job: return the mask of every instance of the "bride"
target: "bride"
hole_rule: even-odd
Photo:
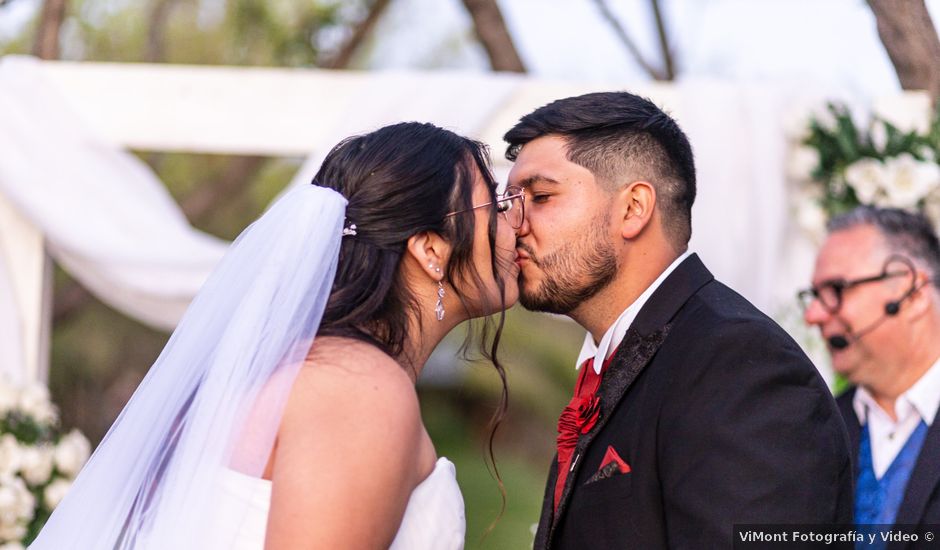
[[[513,187],[498,197],[484,145],[429,124],[401,123],[343,141],[329,153],[311,185],[290,191],[239,237],[193,301],[167,345],[67,495],[30,549],[120,549],[463,548],[465,522],[453,465],[437,455],[422,422],[415,384],[429,355],[447,333],[462,321],[501,312],[516,301],[515,231],[524,221],[523,194]],[[488,354],[504,380],[493,346]],[[495,321],[498,338],[503,315]]]

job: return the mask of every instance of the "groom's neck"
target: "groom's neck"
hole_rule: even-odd
[[[606,332],[627,308],[636,301],[643,292],[652,285],[655,281],[678,256],[674,251],[658,249],[653,251],[635,250],[624,253],[620,260],[616,276],[605,288],[583,303],[568,315],[591,334],[596,344],[599,342]]]

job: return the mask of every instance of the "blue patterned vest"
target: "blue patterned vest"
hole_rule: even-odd
[[[907,484],[915,465],[928,430],[926,423],[922,420],[889,467],[880,480],[876,478],[873,467],[870,433],[867,426],[860,432],[859,459],[860,470],[856,488],[855,519],[857,525],[874,524],[893,525],[904,495]]]

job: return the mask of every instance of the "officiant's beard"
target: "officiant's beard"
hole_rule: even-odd
[[[566,315],[609,285],[616,275],[618,267],[616,256],[612,247],[607,241],[605,230],[609,225],[609,213],[605,213],[593,219],[590,224],[590,230],[582,234],[582,238],[576,241],[567,243],[558,250],[542,258],[537,257],[523,245],[519,246],[528,251],[534,264],[542,271],[543,279],[541,284],[531,292],[527,288],[524,274],[520,272],[520,303],[528,310]]]

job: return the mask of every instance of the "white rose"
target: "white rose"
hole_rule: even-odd
[[[0,545],[0,550],[25,550],[25,547],[19,542],[15,541],[11,541],[4,544]]]
[[[888,185],[889,180],[885,166],[879,160],[871,158],[863,158],[849,165],[845,171],[845,180],[853,189],[860,202],[864,204],[871,204],[875,199],[876,195]]]
[[[26,525],[33,519],[35,510],[35,499],[21,478],[13,476],[2,476],[0,480],[0,539],[20,539],[25,533]],[[24,529],[23,534],[18,535],[20,528]]]
[[[24,413],[30,416],[39,423],[51,423],[55,421],[57,416],[55,408],[51,402],[48,390],[44,385],[37,383],[32,383],[23,387],[20,393],[18,408]]]
[[[44,445],[40,446],[30,446],[22,448],[20,471],[25,481],[31,485],[35,486],[44,484],[48,482],[53,470],[55,449],[50,445]]]
[[[59,442],[55,449],[55,463],[60,472],[69,477],[75,477],[90,455],[91,449],[90,444],[86,438],[77,430],[72,430],[69,434],[65,435]]]
[[[17,522],[0,522],[0,539],[5,540],[19,540],[26,536],[27,526]]]
[[[879,121],[875,121],[872,126],[871,131],[872,144],[876,151],[883,153],[887,144],[888,138],[887,129],[883,122]]]
[[[937,164],[918,161],[912,156],[906,153],[887,160],[885,166],[890,182],[885,188],[888,202],[891,206],[906,208],[912,207],[934,190],[940,185],[940,168]]]
[[[0,436],[0,476],[10,476],[19,470],[21,464],[22,452],[19,443],[12,434],[6,433]]]
[[[829,104],[818,106],[812,110],[812,117],[822,129],[828,132],[834,132],[838,127],[838,123],[835,115],[829,107]]]
[[[43,495],[44,502],[47,508],[50,510],[54,509],[63,499],[71,487],[72,482],[62,478],[58,478],[47,486],[44,490]]]
[[[795,181],[807,181],[811,179],[811,173],[819,166],[820,158],[818,150],[812,147],[804,146],[791,148],[787,170],[788,176]]]

